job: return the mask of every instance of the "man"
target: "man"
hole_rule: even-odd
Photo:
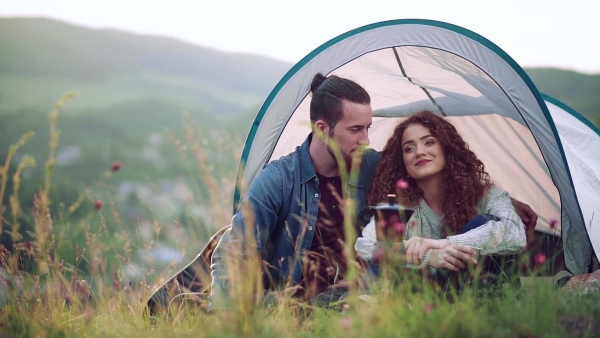
[[[353,81],[335,76],[326,77],[318,73],[312,80],[310,112],[312,131],[303,144],[290,154],[267,164],[250,185],[247,195],[232,220],[231,230],[225,233],[219,242],[212,256],[212,281],[209,299],[209,310],[227,308],[227,301],[236,280],[243,276],[231,277],[236,273],[226,261],[234,259],[244,260],[258,253],[258,258],[263,261],[262,276],[265,290],[280,289],[284,287],[297,287],[294,296],[320,303],[320,296],[330,291],[343,280],[350,264],[344,254],[344,209],[340,202],[344,196],[352,198],[355,202],[356,211],[367,206],[365,191],[371,181],[371,176],[380,158],[379,152],[364,149],[369,143],[368,130],[372,122],[372,113],[369,94],[359,85]],[[360,168],[357,179],[345,179],[353,168]],[[341,293],[334,293],[337,298]]]

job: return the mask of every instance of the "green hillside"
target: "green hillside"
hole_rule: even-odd
[[[66,174],[76,182],[89,182],[101,175],[113,160],[126,161],[129,174],[120,175],[121,180],[130,177],[153,180],[169,176],[190,166],[179,158],[168,162],[166,167],[156,167],[156,153],[153,160],[140,156],[151,138],[169,128],[178,136],[185,126],[183,115],[188,112],[193,120],[208,132],[224,131],[235,136],[230,139],[239,149],[254,116],[268,94],[292,65],[259,56],[245,54],[227,53],[192,45],[175,39],[131,34],[114,30],[98,30],[79,27],[58,21],[40,18],[0,18],[0,146],[0,158],[5,158],[8,146],[30,129],[37,134],[22,150],[40,161],[48,152],[48,114],[56,101],[66,92],[75,91],[78,95],[61,110],[58,126],[62,132],[57,152],[61,168],[58,174]],[[219,174],[229,174],[237,170],[237,163],[216,163],[217,168],[227,165],[227,171],[220,170]],[[40,165],[29,173],[29,180],[41,179],[44,166]],[[167,149],[163,138],[160,161],[164,161],[173,151]]]
[[[48,19],[28,18],[9,19],[3,18],[0,22],[0,109],[5,111],[25,108],[40,109],[48,107],[64,92],[75,89],[81,94],[65,111],[71,112],[81,110],[109,110],[143,101],[149,98],[177,105],[179,109],[195,112],[209,112],[230,117],[256,109],[291,65],[259,56],[225,53],[192,45],[175,39],[131,34],[113,30],[95,30],[79,27]]]
[[[578,73],[573,71],[548,68],[527,68],[526,71],[540,92],[551,96],[559,100],[572,108],[584,116],[596,125],[600,127],[600,86],[600,74],[590,75]]]

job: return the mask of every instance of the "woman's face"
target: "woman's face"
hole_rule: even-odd
[[[403,159],[409,176],[418,182],[441,176],[445,165],[445,157],[441,143],[431,133],[429,128],[419,123],[409,124],[403,133],[402,138],[402,149]]]

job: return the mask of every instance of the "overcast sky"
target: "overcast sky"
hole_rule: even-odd
[[[27,16],[43,16],[95,28],[113,28],[136,33],[175,37],[199,45],[226,51],[247,52],[295,63],[326,41],[357,27],[385,20],[414,18],[444,21],[473,31],[495,43],[523,67],[553,67],[600,74],[600,0],[510,0],[504,1],[436,0],[421,1],[377,0],[307,0],[303,1],[267,0],[174,0],[166,1],[110,0],[96,1],[74,0],[3,0],[0,6],[0,17]]]

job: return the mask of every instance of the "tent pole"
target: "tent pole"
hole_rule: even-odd
[[[410,77],[408,77],[403,66],[398,53],[396,47],[393,47],[392,49],[396,58],[396,60],[401,71],[403,76],[407,78],[410,83],[415,84]],[[419,86],[424,92],[432,103],[437,107],[439,111],[442,116],[447,116],[443,109],[435,100],[430,94],[427,89],[421,86]]]

